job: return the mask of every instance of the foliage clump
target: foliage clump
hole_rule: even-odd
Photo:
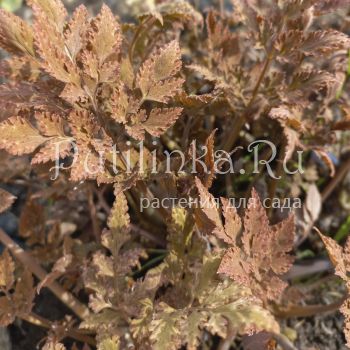
[[[279,321],[289,290],[286,274],[294,264],[294,249],[298,240],[294,214],[285,215],[264,209],[263,198],[285,197],[293,190],[259,166],[259,177],[220,172],[225,162],[217,164],[215,148],[230,158],[250,141],[262,139],[278,144],[277,174],[294,183],[293,174],[283,175],[281,164],[295,165],[298,149],[315,155],[326,176],[333,176],[336,170],[327,148],[335,131],[349,129],[349,101],[346,96],[349,37],[340,30],[314,28],[319,17],[348,5],[346,1],[302,0],[232,0],[232,11],[211,9],[203,15],[185,0],[163,1],[131,23],[123,23],[105,4],[94,18],[83,4],[69,17],[61,0],[27,0],[33,13],[32,25],[4,10],[0,10],[0,45],[8,54],[0,66],[3,82],[0,86],[0,149],[6,151],[9,178],[25,177],[29,188],[20,216],[19,234],[26,243],[24,251],[0,229],[0,240],[6,247],[0,258],[0,326],[7,326],[19,318],[49,329],[43,349],[63,350],[66,337],[78,342],[71,348],[108,350],[127,349],[196,349],[202,346],[228,349],[235,338],[262,332],[268,333],[270,349],[284,337]],[[41,301],[36,295],[46,286],[73,311],[61,319],[50,321],[35,313],[34,303]],[[343,252],[330,238],[322,237],[336,265],[336,273],[348,283],[348,244]],[[163,200],[169,197],[196,202],[198,206],[163,206],[142,210],[143,201]],[[0,188],[0,213],[10,208],[17,198]],[[247,200],[247,208],[241,212],[232,205],[229,196]],[[347,300],[342,309],[347,321],[345,331],[349,339],[349,313]],[[312,225],[318,218],[310,208],[304,208]],[[200,163],[194,159],[201,149],[204,144],[207,152]],[[185,155],[168,161],[165,152]],[[254,161],[245,159],[242,165],[251,171]],[[308,180],[299,178],[298,196]],[[263,183],[262,196],[253,188]],[[21,156],[21,168],[16,161],[12,156]],[[269,150],[263,149],[266,160],[270,157]],[[213,195],[221,196],[219,205]],[[58,170],[54,181],[49,178]]]

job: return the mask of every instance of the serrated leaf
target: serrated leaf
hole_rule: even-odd
[[[143,96],[145,100],[150,100],[162,103],[167,103],[171,97],[173,97],[181,91],[183,83],[184,83],[184,79],[180,78],[173,78],[162,81],[155,82],[148,87],[147,94]]]
[[[300,49],[305,55],[309,56],[328,55],[340,50],[349,49],[350,47],[350,38],[345,34],[335,30],[327,30],[325,31],[320,31],[312,32],[308,33],[301,44]]]
[[[346,282],[348,293],[350,290],[350,280],[349,276],[350,268],[350,239],[348,238],[343,249],[336,241],[329,237],[323,235],[317,230],[322,240],[326,247],[329,256],[335,268],[335,274],[337,275]],[[350,300],[348,297],[344,302],[340,309],[345,318],[345,322],[344,331],[348,348],[350,345]]]
[[[11,117],[0,124],[0,148],[5,150],[10,153],[14,155],[18,155],[29,154],[35,151],[42,144],[47,141],[47,138],[41,135],[25,118],[19,117]]]
[[[64,33],[65,40],[65,44],[73,60],[74,60],[79,52],[83,48],[84,44],[84,38],[88,28],[88,10],[84,5],[80,5],[74,12],[71,19],[67,24],[67,27]]]
[[[93,259],[93,264],[96,266],[97,270],[97,275],[112,277],[114,276],[113,264],[113,260],[111,257],[107,257],[107,256],[100,252],[98,252],[94,254]]]
[[[158,19],[163,26],[164,20],[184,22],[192,26],[197,25],[202,25],[203,21],[203,17],[189,2],[182,0],[174,0],[172,1],[166,1],[159,4],[152,11],[141,14],[140,17],[142,19],[147,16],[152,16]]]
[[[289,216],[289,218],[274,226],[270,226],[265,210],[261,203],[257,192],[253,190],[244,219],[244,230],[241,238],[242,248],[235,243],[226,252],[219,267],[218,272],[229,276],[239,283],[251,288],[255,295],[264,300],[268,299],[273,300],[279,297],[286,285],[278,276],[288,271],[292,264],[293,259],[288,253],[292,250],[295,230],[293,215]]]
[[[36,113],[35,117],[37,124],[37,126],[41,134],[49,138],[47,142],[43,145],[33,158],[31,163],[34,164],[45,163],[49,161],[54,161],[58,159],[67,157],[70,153],[72,147],[72,143],[73,139],[65,134],[63,118],[59,116],[47,113]]]
[[[11,53],[18,55],[26,55],[35,56],[33,46],[34,42],[32,28],[28,24],[18,17],[10,13],[5,10],[0,9],[0,47]]]
[[[182,66],[181,57],[181,52],[177,41],[173,41],[161,49],[152,53],[150,57],[143,64],[137,76],[137,83],[142,93],[144,100],[152,100],[160,102],[167,102],[169,98],[175,95],[180,90],[183,83],[183,79],[176,79],[172,77],[180,71]]]
[[[146,131],[153,136],[158,137],[165,133],[167,129],[171,127],[176,121],[180,116],[182,112],[182,108],[156,108],[152,109],[148,118],[146,116],[146,112],[142,110],[137,118],[136,124],[131,126],[127,128],[128,132],[135,138],[140,140],[144,140],[144,132]]]
[[[201,343],[201,338],[203,333],[203,329],[208,319],[209,315],[203,312],[195,310],[189,314],[187,318],[183,322],[185,323],[182,327],[183,331],[184,343],[187,344],[187,350],[196,350]]]
[[[300,30],[291,30],[283,32],[279,35],[274,45],[282,56],[289,56],[294,59],[301,53],[307,56],[327,56],[337,51],[347,49],[350,47],[350,40],[347,35],[335,30],[332,29],[323,31],[322,30],[305,33]]]
[[[199,193],[200,201],[200,210],[197,210],[196,215],[196,223],[198,227],[206,233],[209,234],[213,233],[219,238],[231,242],[231,238],[227,237],[222,223],[221,216],[218,210],[218,204],[215,200],[213,196],[209,193],[200,180],[197,177],[195,181]],[[201,214],[202,211],[204,214],[204,218]]]
[[[128,212],[128,205],[127,200],[124,194],[122,193],[117,194],[117,195],[111,211],[110,215],[108,219],[108,225],[110,229],[120,231],[128,230],[129,228],[130,222],[130,218]]]
[[[324,243],[331,261],[335,268],[335,274],[337,275],[345,281],[347,282],[348,281],[348,277],[347,275],[349,268],[346,263],[350,261],[350,257],[346,257],[344,254],[344,250],[343,249],[336,241],[329,237],[325,236],[320,233],[319,234],[323,242]],[[347,243],[348,248],[349,247],[349,243]]]
[[[29,4],[33,9],[35,17],[34,25],[35,39],[37,50],[41,58],[41,67],[48,73],[60,81],[67,83],[73,83],[79,87],[80,79],[78,69],[76,65],[65,46],[65,39],[63,34],[63,30],[67,13],[62,3],[58,0],[47,1],[45,0],[30,0]]]
[[[98,313],[102,311],[103,309],[110,308],[113,306],[111,303],[106,301],[102,295],[98,294],[94,295],[90,295],[89,302],[89,307],[92,309],[94,313]]]
[[[180,338],[181,332],[180,333],[179,323],[181,319],[181,313],[172,308],[168,305],[164,303],[160,303],[158,306],[160,310],[157,314],[156,318],[151,321],[150,326],[150,330],[151,334],[150,338],[153,344],[153,349],[156,350],[165,350],[163,349],[175,350],[179,348],[181,344]]]
[[[28,5],[33,9],[34,14],[37,19],[45,20],[49,22],[56,27],[60,33],[63,29],[67,15],[67,12],[63,4],[60,0],[27,0]]]
[[[147,337],[149,332],[149,325],[152,320],[153,312],[153,305],[152,301],[149,298],[140,300],[141,310],[140,310],[138,318],[133,319],[131,322],[131,329],[133,336],[137,339],[143,339]]]
[[[89,40],[93,49],[93,51],[97,57],[101,66],[107,58],[113,54],[118,54],[122,39],[120,31],[120,26],[117,21],[115,17],[108,6],[103,5],[99,14],[93,21],[91,30],[89,32]]]
[[[121,320],[120,313],[116,311],[109,309],[104,309],[101,313],[95,314],[91,314],[80,324],[79,328],[82,329],[94,330],[103,329],[106,325],[111,326],[115,325],[113,324],[118,324]]]

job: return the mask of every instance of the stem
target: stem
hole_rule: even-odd
[[[33,274],[41,281],[45,280],[47,277],[47,273],[36,261],[30,254],[25,251],[16,243],[0,228],[0,242],[4,244],[21,263]],[[85,319],[89,314],[89,309],[84,305],[70,293],[68,292],[60,285],[56,282],[52,282],[46,286],[55,296],[69,308],[81,319]]]
[[[244,196],[245,198],[249,198],[254,187],[258,179],[260,179],[264,174],[264,172],[262,170],[265,165],[266,164],[262,164],[259,166],[258,173],[256,173],[254,177],[250,183],[247,190],[246,191]],[[259,159],[259,163],[261,161],[266,161],[270,158],[271,158],[272,153],[272,149],[269,147],[263,151],[263,153],[261,159]],[[277,141],[276,146],[278,146],[278,142]]]
[[[159,245],[163,247],[166,247],[166,241],[160,237],[157,237],[151,233],[133,224],[130,224],[131,230],[136,233]]]
[[[134,51],[136,46],[136,44],[139,38],[144,31],[148,31],[152,25],[156,22],[156,19],[152,17],[151,17],[147,19],[146,20],[142,25],[140,25],[136,32],[130,45],[129,52],[129,58],[130,62],[133,62],[134,55]]]
[[[52,329],[54,324],[50,321],[32,312],[28,315],[24,315],[20,317],[23,320],[36,326],[48,329]],[[66,336],[76,340],[82,342],[86,343],[92,346],[96,346],[96,344],[95,340],[91,337],[87,335],[83,334],[79,331],[79,330],[73,329],[66,331]]]
[[[100,229],[99,224],[97,218],[96,207],[94,203],[94,198],[93,193],[94,195],[93,187],[92,183],[88,188],[88,202],[91,220],[92,223],[93,233],[96,240],[98,243],[100,240]]]
[[[232,133],[227,139],[227,140],[224,145],[223,149],[227,151],[231,150],[235,144],[236,142],[240,132],[246,121],[247,115],[251,106],[252,106],[258,94],[260,87],[261,84],[266,74],[274,56],[274,48],[271,53],[267,56],[263,69],[255,86],[253,92],[252,96],[246,108],[245,107],[245,112],[240,116],[238,118],[237,124],[234,128]]]
[[[322,193],[322,201],[325,202],[328,198],[331,195],[338,185],[344,178],[348,173],[350,170],[350,158],[349,156],[345,163],[343,163],[336,174],[329,183],[326,187]]]
[[[284,156],[286,148],[286,141],[282,141],[279,158],[277,162],[277,167],[275,177],[271,179],[268,190],[270,201],[271,199],[272,201],[276,194],[278,182],[282,176],[283,172],[284,162]],[[272,206],[270,206],[267,211],[270,215],[272,212]]]
[[[132,276],[134,276],[141,273],[146,270],[150,267],[154,266],[157,263],[163,261],[168,254],[169,253],[164,253],[152,259],[147,262],[138,270],[132,273]]]
[[[337,301],[331,304],[325,305],[313,305],[301,306],[293,305],[286,308],[281,308],[276,307],[275,315],[282,318],[301,317],[311,317],[323,313],[329,313],[337,311],[342,305],[347,298],[345,295],[344,297]]]
[[[281,334],[274,333],[273,336],[273,337],[281,347],[285,350],[298,350],[285,335]]]
[[[228,326],[228,332],[226,338],[221,340],[217,350],[229,350],[233,341],[237,334],[236,330],[232,327],[231,322],[229,322],[227,328]]]

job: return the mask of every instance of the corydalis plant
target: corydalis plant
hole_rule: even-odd
[[[105,5],[96,17],[91,17],[84,6],[78,7],[70,19],[60,0],[30,0],[34,18],[32,26],[12,14],[0,11],[0,45],[11,55],[0,64],[5,83],[0,86],[1,107],[0,148],[14,155],[32,154],[33,194],[29,194],[20,219],[20,233],[35,256],[52,271],[48,274],[5,234],[0,230],[0,239],[23,264],[40,279],[37,290],[47,286],[76,314],[80,321],[70,316],[52,323],[35,315],[31,309],[35,290],[30,273],[15,268],[13,259],[7,249],[0,258],[1,325],[6,326],[17,317],[41,324],[50,330],[44,350],[64,350],[63,341],[67,336],[98,349],[179,349],[184,346],[191,350],[206,345],[209,334],[220,337],[220,349],[228,348],[236,335],[265,331],[275,334],[281,332],[273,312],[287,284],[281,277],[291,266],[295,228],[292,215],[277,225],[271,225],[254,189],[243,219],[224,197],[220,207],[183,208],[179,207],[139,211],[138,204],[144,194],[148,199],[172,196],[187,199],[198,198],[214,205],[214,192],[228,194],[232,189],[226,186],[225,190],[214,172],[215,143],[228,151],[238,143],[263,136],[281,145],[280,160],[292,158],[296,147],[315,150],[332,165],[323,148],[330,131],[343,124],[333,119],[334,102],[345,76],[344,62],[350,39],[344,34],[334,30],[313,30],[312,22],[318,16],[343,5],[342,1],[296,0],[280,1],[233,1],[235,12],[218,14],[214,9],[208,12],[205,29],[202,17],[189,3],[181,0],[162,2],[150,12],[140,15],[136,24],[122,24]],[[156,151],[158,165],[165,165],[160,152],[175,150],[186,153],[193,138],[206,144],[208,151],[203,160],[210,173],[206,173],[200,163],[196,165],[196,175],[187,168],[181,172],[174,162],[171,175],[141,173],[141,162],[149,164],[148,153]],[[63,173],[59,183],[39,183],[46,168],[37,165],[72,157],[75,144],[79,148],[68,179]],[[68,230],[62,221],[67,212],[74,212],[82,221]],[[0,211],[7,209],[15,199],[0,190]],[[131,176],[125,169],[129,150],[133,168]],[[62,197],[60,219],[51,220]],[[79,301],[72,293],[89,299],[88,306]],[[277,182],[268,188],[270,196],[275,197]],[[138,141],[144,141],[144,155],[138,151]],[[73,189],[71,182],[90,180]],[[113,186],[115,198],[114,206],[110,207]],[[116,155],[118,174],[113,173]],[[226,183],[237,183],[227,176]],[[56,282],[60,278],[66,289]],[[95,181],[105,186],[97,188]],[[104,155],[101,169],[100,154]]]

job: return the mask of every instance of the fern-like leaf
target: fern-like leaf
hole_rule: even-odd
[[[137,83],[142,93],[144,100],[152,100],[160,102],[166,102],[180,90],[183,83],[183,79],[177,78],[173,78],[180,70],[182,66],[181,57],[181,52],[177,41],[173,41],[159,50],[154,52],[143,64],[137,76]]]
[[[0,46],[7,51],[16,55],[26,55],[35,56],[34,51],[34,42],[32,28],[28,24],[18,17],[2,9],[0,11]]]
[[[14,155],[18,155],[29,154],[33,152],[40,146],[47,141],[47,138],[41,135],[38,130],[33,127],[27,120],[21,117],[11,117],[0,124],[0,148],[5,150],[10,153]]]

